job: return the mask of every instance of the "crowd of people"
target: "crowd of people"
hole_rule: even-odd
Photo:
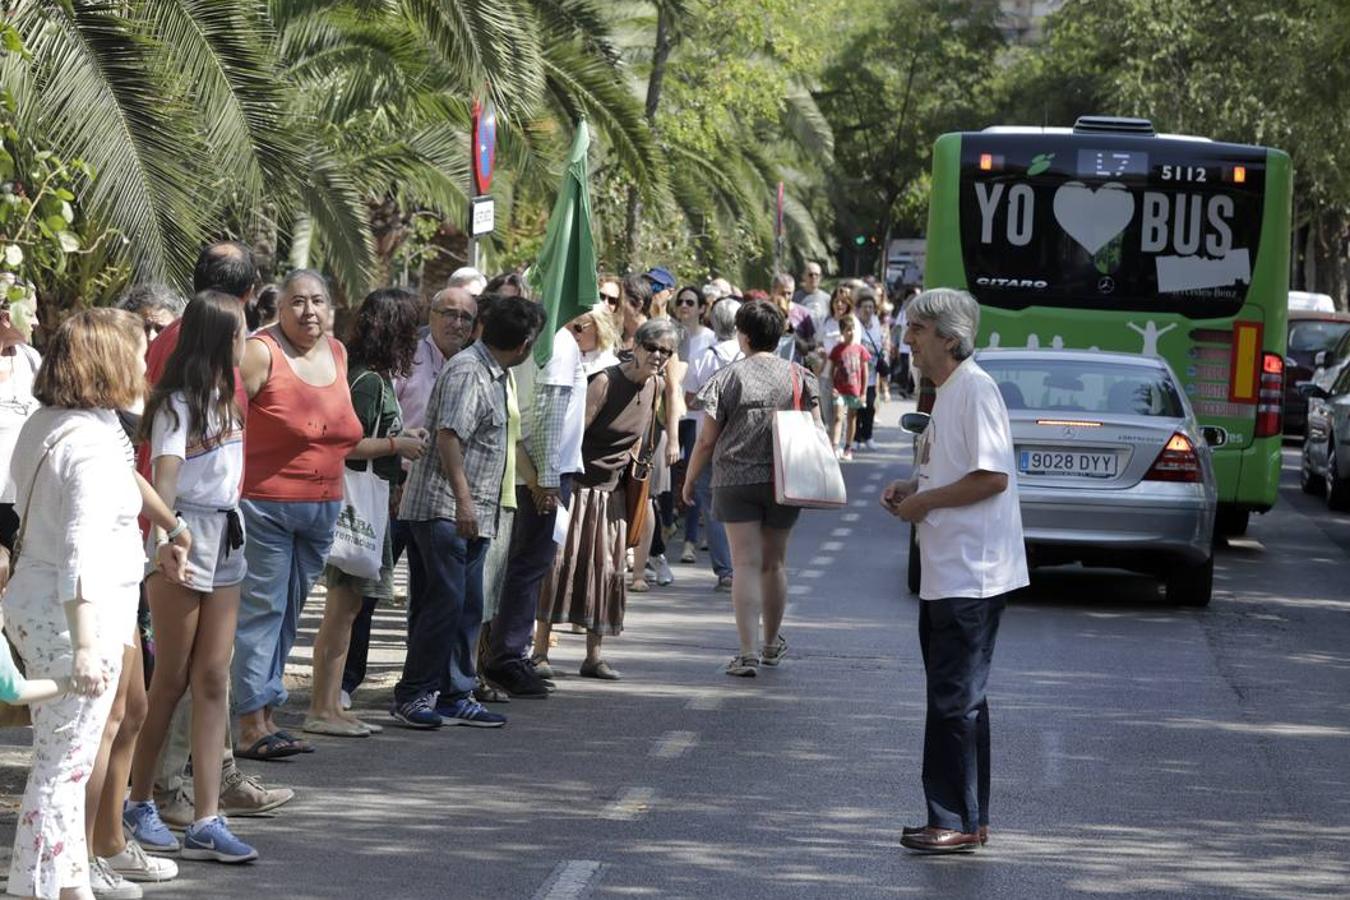
[[[516,272],[490,279],[463,268],[428,303],[398,287],[372,291],[339,323],[325,276],[302,269],[264,287],[247,246],[224,241],[202,249],[189,302],[160,285],[136,285],[117,308],[78,311],[47,332],[41,355],[31,346],[36,309],[11,300],[0,313],[0,462],[9,474],[0,497],[0,572],[6,633],[24,674],[5,655],[0,700],[31,704],[34,757],[18,823],[7,891],[27,897],[140,897],[140,883],[174,879],[179,859],[242,863],[258,857],[230,820],[271,813],[295,795],[238,770],[237,759],[274,760],[316,751],[307,734],[362,738],[383,728],[352,713],[352,696],[365,680],[373,610],[394,598],[393,567],[405,555],[409,572],[406,655],[388,714],[403,728],[503,727],[495,702],[548,696],[557,687],[549,652],[559,628],[586,635],[582,678],[621,679],[602,651],[623,629],[628,594],[673,582],[666,542],[683,540],[679,560],[693,564],[705,548],[718,590],[730,592],[740,646],[725,672],[743,678],[784,660],[785,552],[799,510],[774,500],[771,413],[798,403],[844,428],[840,454],[871,447],[870,415],[899,355],[879,288],[859,281],[821,292],[819,265],[807,265],[801,290],[781,276],[770,293],[740,291],[721,279],[682,288],[665,268],[601,280],[594,306],[544,336],[545,313]],[[276,718],[289,697],[284,675],[305,603],[320,577],[328,590],[314,650],[310,704],[299,729]],[[543,366],[531,361],[541,339],[550,345]]]

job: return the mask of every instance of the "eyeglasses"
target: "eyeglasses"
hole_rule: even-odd
[[[466,324],[474,322],[476,317],[465,312],[447,309],[432,309],[431,313],[448,319],[454,322],[462,323]]]
[[[688,296],[677,299],[675,306],[685,306],[694,307],[698,306],[700,302],[698,298],[692,298]]]
[[[627,297],[627,304],[635,309],[641,309],[643,305],[642,301],[638,298],[634,297]]]
[[[660,354],[666,357],[674,356],[675,350],[661,345],[649,342],[644,342],[641,346],[647,352],[651,354]]]

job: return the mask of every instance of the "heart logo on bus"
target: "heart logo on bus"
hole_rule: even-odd
[[[1135,205],[1134,196],[1119,183],[1107,183],[1095,191],[1079,182],[1067,182],[1056,191],[1053,204],[1055,218],[1066,233],[1093,255],[1124,231],[1133,217]]]

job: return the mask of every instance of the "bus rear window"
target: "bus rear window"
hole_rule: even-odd
[[[973,135],[963,136],[959,197],[962,253],[969,288],[982,303],[1017,310],[1031,305],[1179,313],[1194,318],[1231,316],[1244,304],[1259,246],[1264,203],[1265,157],[1256,148],[1163,139],[1096,135]]]

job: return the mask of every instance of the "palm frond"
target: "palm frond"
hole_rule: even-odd
[[[17,7],[14,20],[31,54],[31,89],[22,96],[24,118],[63,157],[82,159],[93,167],[96,174],[83,201],[90,211],[129,238],[128,250],[138,275],[185,283],[201,230],[192,196],[195,181],[184,150],[193,145],[193,130],[182,110],[167,102],[161,87],[153,79],[155,46],[119,13],[120,3],[53,4],[31,1]]]
[[[421,32],[436,55],[437,62],[452,74],[462,93],[469,96],[484,94],[494,100],[500,117],[513,123],[529,115],[539,98],[544,83],[534,24],[515,0],[400,0],[401,14]]]
[[[171,83],[187,91],[187,102],[204,125],[203,136],[207,146],[249,193],[260,196],[297,176],[293,163],[297,150],[282,125],[286,96],[273,70],[273,36],[266,26],[266,6],[258,0],[157,0],[137,5],[139,21],[163,51],[163,63],[168,67]]]
[[[650,195],[661,188],[665,180],[665,172],[641,106],[635,96],[623,82],[618,71],[593,55],[585,53],[575,42],[547,38],[543,43],[542,56],[549,102],[563,120],[571,123],[584,116],[606,137],[620,161],[635,182]]]
[[[803,150],[815,157],[824,165],[832,165],[834,161],[834,135],[828,120],[820,109],[812,93],[801,83],[793,83],[784,96],[785,102],[782,117],[787,132]]]
[[[348,297],[362,297],[368,288],[374,260],[367,209],[358,186],[352,181],[343,165],[326,151],[316,148],[306,160],[307,177],[299,185],[299,206],[309,218],[316,239],[324,250],[323,262],[342,285]]]

